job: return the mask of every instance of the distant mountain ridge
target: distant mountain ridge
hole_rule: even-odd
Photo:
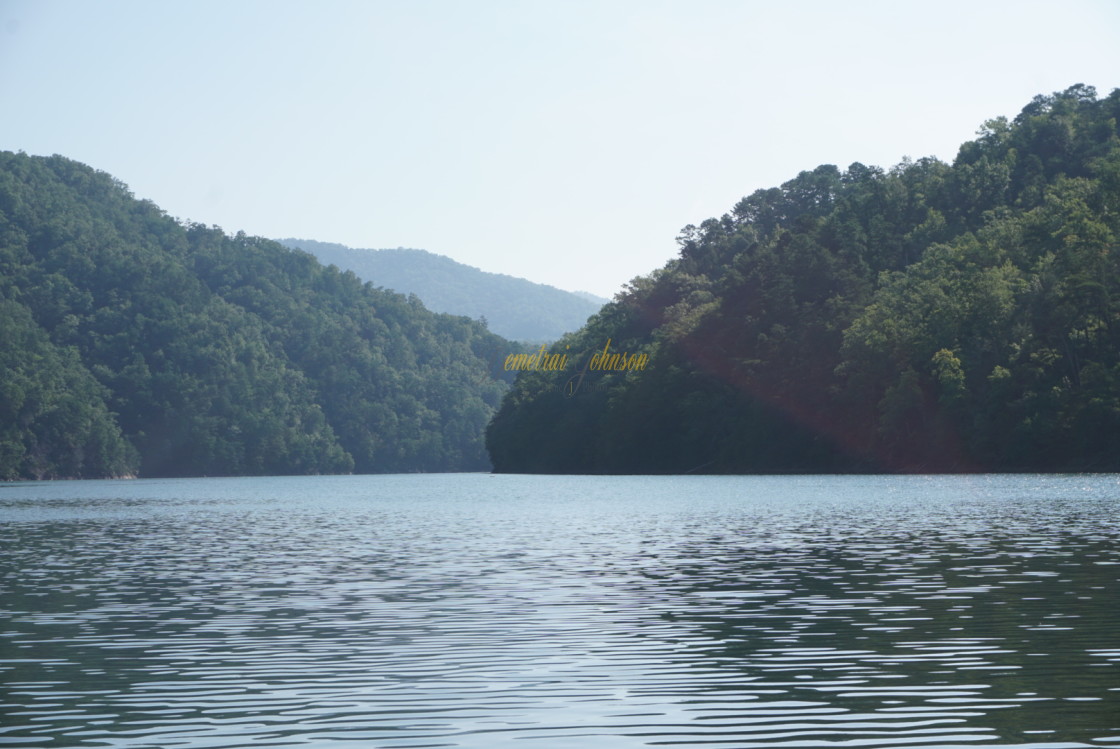
[[[415,293],[431,311],[486,319],[490,331],[509,339],[533,342],[554,341],[564,334],[578,329],[609,300],[584,292],[571,292],[508,275],[487,272],[441,255],[418,249],[358,249],[335,243],[293,238],[275,240],[287,246],[314,254],[324,265],[332,264],[343,270],[350,270],[367,282],[405,294]]]

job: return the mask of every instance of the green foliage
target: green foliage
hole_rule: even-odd
[[[108,409],[105,399],[107,392],[82,364],[75,348],[54,345],[24,305],[0,296],[0,383],[0,479],[121,476],[133,474],[136,464],[135,453],[123,438]]]
[[[511,345],[469,318],[432,314],[415,299],[384,291],[277,243],[195,224],[182,226],[149,202],[138,201],[113,178],[62,157],[40,158],[0,152],[0,396],[0,478],[258,474],[482,470],[488,467],[482,432],[507,386],[492,362],[512,350]]]
[[[647,371],[608,378],[598,397],[563,399],[543,388],[539,377],[519,377],[488,429],[488,445],[497,471],[678,472],[1057,470],[1120,470],[1120,217],[1120,90],[1101,100],[1090,87],[1079,86],[1032,101],[1014,121],[992,119],[949,165],[933,160],[905,161],[889,171],[854,164],[844,171],[827,165],[742,199],[729,214],[682,230],[680,257],[648,277],[639,279],[569,339],[572,351],[590,351],[609,338],[652,355]]]

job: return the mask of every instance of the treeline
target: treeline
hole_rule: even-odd
[[[1078,85],[1055,95],[1037,97],[1013,120],[990,120],[950,165],[934,159],[907,160],[888,171],[855,163],[843,171],[827,164],[744,199],[728,214],[682,230],[679,257],[649,276],[636,279],[583,328],[558,343],[574,361],[586,361],[610,339],[612,350],[649,355],[644,371],[605,372],[522,373],[488,429],[487,440],[495,471],[612,473],[1047,470],[1051,471],[1120,470],[1120,90],[1100,99],[1091,87]]]
[[[482,432],[507,386],[491,363],[510,353],[511,345],[472,319],[431,313],[418,300],[365,285],[354,274],[324,267],[310,255],[270,241],[196,224],[181,225],[150,202],[137,200],[113,177],[59,156],[45,158],[0,151],[0,479],[32,478],[485,470],[489,467]]]

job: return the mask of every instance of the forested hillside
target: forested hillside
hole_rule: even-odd
[[[113,177],[59,156],[44,158],[0,151],[0,479],[27,478],[480,470],[489,466],[481,435],[507,384],[494,379],[492,363],[510,352],[510,344],[470,319],[431,313],[416,299],[374,288],[350,273],[324,267],[310,255],[269,241],[198,224],[181,225],[150,202],[137,200]]]
[[[415,293],[430,310],[486,319],[490,330],[510,340],[542,343],[555,340],[565,333],[577,330],[607,301],[585,293],[576,293],[502,274],[490,273],[423,250],[401,248],[393,249],[356,249],[337,244],[301,239],[280,239],[281,244],[312,253],[324,264],[333,264],[344,270],[350,270],[367,282],[406,294]]]
[[[1120,470],[1120,90],[1100,99],[1091,87],[1076,86],[1059,94],[1035,97],[1013,121],[989,120],[950,165],[934,159],[908,160],[889,170],[853,164],[843,171],[828,164],[745,198],[726,215],[682,230],[679,257],[649,276],[636,279],[581,330],[558,343],[571,363],[565,372],[523,372],[488,429],[488,446],[496,470],[526,472],[810,472],[825,471]],[[649,366],[618,371],[589,370],[572,379],[609,342],[610,352],[647,353]]]

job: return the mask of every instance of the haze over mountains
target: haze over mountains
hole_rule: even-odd
[[[171,217],[109,175],[61,156],[41,157],[0,151],[0,479],[487,470],[548,473],[1120,471],[1120,88],[1100,99],[1093,87],[1079,86],[1031,101],[1016,118],[989,120],[950,165],[929,157],[890,168],[823,165],[742,199],[726,214],[680,232],[680,257],[630,285],[586,321],[587,309],[528,328],[509,327],[537,312],[554,317],[579,295],[473,269],[418,250],[358,251],[306,240],[300,249]],[[539,358],[524,341],[555,340]],[[484,315],[514,339],[504,339],[477,320]],[[510,302],[509,326],[496,306],[468,306]],[[525,352],[520,374],[505,363]],[[355,271],[354,259],[382,263]]]
[[[339,244],[303,239],[286,238],[276,240],[289,247],[312,253],[324,264],[352,271],[363,280],[403,294],[416,294],[428,309],[436,312],[468,316],[474,319],[485,318],[490,330],[507,339],[540,343],[556,340],[565,333],[577,330],[609,300],[584,292],[571,292],[503,274],[491,273],[424,250],[400,248],[392,249],[358,249]]]

